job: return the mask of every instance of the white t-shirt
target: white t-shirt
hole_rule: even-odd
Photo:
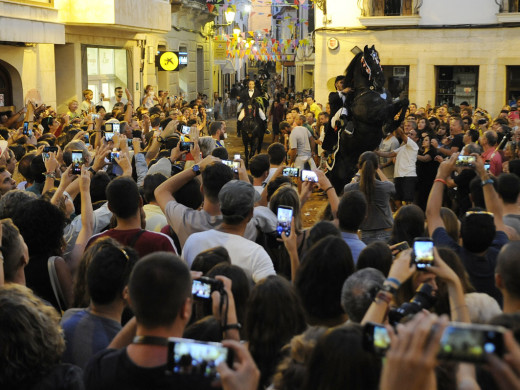
[[[161,209],[158,205],[147,204],[143,206],[143,211],[145,212],[146,220],[146,225],[145,229],[156,232],[160,232],[162,228],[168,224],[165,216]]]
[[[227,233],[216,230],[209,230],[207,231],[191,234],[186,241],[183,248],[182,256],[190,268],[196,255],[203,251],[219,246],[226,248],[231,259],[231,263],[242,268],[245,272],[255,283],[268,276],[276,274],[271,259],[263,247],[239,235]]]
[[[407,137],[407,143],[402,145],[398,148],[393,151],[397,153],[396,158],[394,173],[394,177],[416,177],[416,165],[418,150],[419,149],[416,143],[409,137]]]
[[[310,158],[312,154],[311,149],[309,138],[309,133],[306,127],[300,126],[296,126],[290,133],[289,141],[290,149],[297,149],[297,157],[304,158]]]

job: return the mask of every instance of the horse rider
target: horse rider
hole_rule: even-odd
[[[254,79],[248,82],[248,89],[243,92],[239,97],[239,104],[237,110],[239,113],[237,125],[237,136],[240,136],[241,123],[244,118],[245,114],[245,106],[253,102],[258,98],[264,99],[264,95],[260,89],[256,88]],[[267,130],[266,121],[266,116],[263,110],[263,107],[258,107],[258,114],[264,125],[264,130]],[[270,132],[266,131],[267,135]]]
[[[345,128],[349,133],[353,133],[353,124],[352,117],[350,113],[350,106],[353,95],[351,86],[346,86],[347,77],[341,75],[336,77],[335,84],[336,92],[331,92],[329,95],[329,103],[331,116],[328,125],[326,128],[326,136],[322,146],[327,152],[331,152],[336,148],[338,137],[338,129]]]

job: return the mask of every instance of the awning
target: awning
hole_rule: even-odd
[[[213,62],[217,65],[220,65],[222,74],[232,74],[236,72],[236,71],[231,60],[225,59],[227,60],[218,60]]]

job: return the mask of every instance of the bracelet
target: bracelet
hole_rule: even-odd
[[[96,175],[96,171],[91,167],[90,168],[89,166],[88,171],[94,175]]]
[[[401,285],[401,282],[397,279],[392,277],[388,277],[386,280],[386,281],[394,283],[397,287],[398,289]]]
[[[56,173],[54,172],[48,172],[44,174],[45,178],[50,178],[55,179],[56,177]]]
[[[483,187],[488,184],[492,184],[495,182],[490,178],[486,179],[488,180],[484,180],[481,182],[481,186]]]
[[[324,193],[327,193],[329,190],[334,188],[335,187],[332,186],[328,187],[325,191],[324,189]]]
[[[234,329],[239,330],[243,329],[242,328],[242,325],[239,323],[236,323],[232,324],[228,324],[222,327],[223,332]]]
[[[376,299],[376,303],[380,303],[377,301],[381,301],[384,302],[389,305],[391,301],[392,297],[387,293],[383,291],[379,291],[376,296],[375,301]]]
[[[445,185],[447,185],[447,183],[444,179],[438,178],[437,178],[433,181],[436,182],[440,182],[444,184]]]

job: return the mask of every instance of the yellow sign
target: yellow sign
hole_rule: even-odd
[[[178,70],[179,63],[179,59],[178,55],[174,52],[170,51],[162,52],[156,57],[156,64],[159,70],[170,71]]]
[[[283,70],[282,67],[282,63],[279,61],[277,61],[276,64],[276,73],[280,74],[280,72],[281,74]]]
[[[214,60],[226,60],[227,56],[226,54],[227,50],[227,44],[226,40],[218,39],[214,41]]]

